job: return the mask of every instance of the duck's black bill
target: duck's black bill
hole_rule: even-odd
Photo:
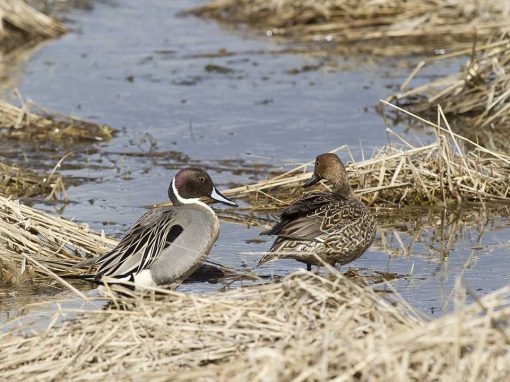
[[[223,196],[214,186],[210,196],[213,200],[223,203],[229,206],[231,206],[238,207],[237,203]]]
[[[315,184],[320,181],[320,178],[314,174],[313,173],[312,177],[303,184],[303,187],[309,187]]]

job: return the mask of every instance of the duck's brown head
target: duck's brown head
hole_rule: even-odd
[[[315,163],[314,172],[311,178],[303,184],[304,187],[309,187],[323,179],[329,181],[333,186],[333,192],[341,194],[343,196],[349,196],[352,191],[348,179],[347,173],[343,164],[339,157],[335,154],[331,153],[326,153],[317,156]]]
[[[201,168],[190,167],[179,171],[172,180],[169,187],[168,192],[169,197],[175,205],[179,205],[196,203],[199,198],[207,196],[216,201],[232,206],[237,206],[237,204],[223,196],[216,188],[211,178],[207,172]]]

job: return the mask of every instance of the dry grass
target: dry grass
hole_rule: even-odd
[[[47,111],[35,106],[30,102],[25,102],[21,109],[8,103],[0,100],[0,137],[4,139],[9,138],[42,142],[73,143],[103,141],[111,139],[116,130],[106,125],[102,125],[82,120],[78,118]],[[33,110],[37,110],[37,115]]]
[[[8,165],[0,162],[0,195],[10,196],[15,198],[22,197],[45,196],[51,199],[56,199],[60,193],[66,199],[64,183],[61,176],[53,172],[49,174],[39,174],[30,170],[15,166]]]
[[[38,41],[59,36],[66,31],[65,27],[58,21],[37,11],[21,0],[2,0],[0,3],[0,49],[5,50],[9,50],[18,46],[23,43]]]
[[[390,206],[419,205],[427,204],[448,205],[470,201],[474,201],[482,203],[490,201],[510,202],[510,189],[508,183],[510,176],[510,157],[484,148],[453,132],[440,108],[437,123],[426,121],[413,115],[418,121],[434,128],[436,142],[426,145],[414,146],[387,128],[388,135],[397,141],[376,151],[372,158],[356,162],[351,156],[352,162],[346,166],[354,192],[369,205]],[[302,183],[312,175],[308,170],[313,161],[271,179],[224,191],[225,195],[244,199],[251,205],[251,209],[258,211],[272,210],[282,208],[303,194]],[[474,148],[467,153],[462,147],[467,143]],[[320,184],[317,189],[328,190],[327,184]],[[400,112],[409,113],[399,108]]]
[[[347,381],[351,380],[368,381],[395,380],[428,381],[476,380],[504,381],[510,372],[510,329],[509,288],[504,288],[465,307],[460,298],[466,293],[458,287],[459,299],[456,312],[431,322],[419,317],[394,295],[391,301],[382,298],[372,289],[354,284],[335,271],[327,277],[302,271],[286,277],[281,283],[236,289],[227,292],[202,295],[165,291],[155,298],[141,298],[138,294],[126,310],[113,309],[121,300],[113,295],[109,310],[74,310],[58,307],[46,330],[26,334],[26,327],[0,335],[0,372],[5,380],[62,380],[85,381],[93,380],[208,381]],[[76,317],[60,325],[55,325],[61,318]]]
[[[356,47],[364,51],[386,55],[395,55],[419,53],[432,54],[442,51],[456,50],[468,47],[476,34],[480,37],[488,37],[495,33],[510,30],[510,4],[505,0],[433,0],[419,1],[369,0],[243,0],[214,0],[205,5],[196,7],[187,12],[195,15],[214,18],[229,22],[240,22],[266,29],[269,36],[282,35],[301,42],[324,42],[332,48]]]
[[[57,278],[53,274],[68,272],[71,267],[85,259],[101,254],[115,245],[116,241],[91,231],[84,224],[80,225],[36,210],[11,199],[0,196],[0,281],[5,286],[16,285],[28,280],[37,283],[46,283],[50,280]]]
[[[401,91],[390,96],[388,100],[397,102],[413,112],[429,115],[433,114],[437,104],[441,105],[446,116],[454,122],[454,128],[472,140],[478,141],[487,147],[510,151],[510,142],[508,138],[510,127],[510,35],[505,35],[495,41],[479,45],[473,49],[470,57],[459,72],[435,80],[431,82],[408,89],[408,85],[414,77],[427,63],[421,62],[401,87]]]

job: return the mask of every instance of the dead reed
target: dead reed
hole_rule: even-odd
[[[45,196],[51,199],[57,199],[58,194],[63,194],[65,199],[65,190],[64,183],[61,176],[54,172],[47,174],[39,174],[33,171],[16,166],[12,166],[0,162],[0,195],[9,196],[16,198],[21,197]]]
[[[19,201],[0,196],[0,282],[4,285],[16,285],[28,280],[37,283],[45,283],[58,277],[55,273],[68,273],[75,264],[104,252],[115,245],[116,241],[88,229],[87,225],[74,223],[61,218],[55,217],[19,203]]]
[[[426,66],[427,62],[421,62],[403,84],[400,91],[390,96],[388,102],[395,102],[413,112],[429,116],[434,113],[437,105],[441,105],[446,116],[452,120],[452,127],[474,141],[479,142],[487,147],[510,152],[510,142],[507,137],[510,125],[510,36],[506,34],[494,41],[484,44],[479,43],[472,51],[470,56],[459,72],[439,78],[428,83],[409,88],[408,86],[419,71]],[[393,114],[394,118],[398,118],[398,114]],[[427,64],[438,61],[434,59]]]
[[[59,36],[66,31],[65,27],[57,20],[43,14],[28,5],[22,0],[2,0],[0,3],[0,49],[7,51],[16,47],[23,43],[38,41]]]
[[[328,277],[302,271],[286,277],[281,283],[234,289],[226,292],[202,295],[165,291],[151,298],[143,298],[137,293],[126,311],[114,308],[123,302],[113,295],[109,310],[67,309],[59,306],[47,328],[37,332],[28,332],[24,326],[0,335],[0,372],[4,380],[114,380],[248,381],[350,381],[412,380],[417,381],[485,380],[490,381],[504,380],[510,372],[510,311],[508,307],[510,288],[505,288],[481,299],[474,296],[476,303],[465,306],[462,300],[467,291],[457,288],[457,308],[454,313],[432,321],[420,317],[397,296],[387,299],[381,298],[373,289],[356,285],[334,270]],[[58,323],[71,315],[74,319]]]
[[[435,142],[427,145],[413,145],[387,128],[388,136],[395,141],[376,151],[372,158],[357,162],[351,157],[352,162],[346,166],[354,192],[369,205],[394,206],[434,204],[443,206],[470,201],[483,203],[490,201],[508,202],[510,198],[510,189],[508,183],[510,176],[510,157],[487,149],[463,137],[453,133],[441,109],[438,109],[438,123],[427,121],[402,109],[398,108],[402,112],[433,128],[435,135]],[[309,168],[313,161],[273,178],[250,185],[238,187],[225,191],[224,195],[247,200],[252,210],[265,211],[283,208],[303,193],[302,183],[311,176]],[[474,148],[466,152],[463,148],[464,144],[468,144]],[[324,190],[328,189],[327,184],[321,184],[316,188]]]
[[[476,33],[480,38],[487,38],[495,33],[510,30],[510,4],[505,0],[490,0],[481,2],[477,0],[430,0],[418,2],[412,1],[377,0],[324,0],[318,1],[300,0],[214,0],[206,4],[196,7],[186,12],[194,15],[213,18],[228,22],[243,23],[265,29],[268,36],[285,36],[300,42],[322,42],[332,48],[356,47],[362,51],[385,55],[396,55],[421,53],[432,54],[469,47]]]
[[[116,130],[106,125],[85,121],[75,117],[62,115],[57,113],[48,111],[36,106],[29,101],[25,102],[21,108],[19,108],[8,103],[0,100],[0,137],[43,142],[72,143],[104,141],[111,139]]]

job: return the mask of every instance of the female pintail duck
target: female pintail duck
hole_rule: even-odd
[[[272,229],[260,234],[278,235],[268,254],[260,258],[259,265],[279,257],[292,258],[307,264],[307,269],[310,270],[312,264],[321,265],[315,254],[323,261],[332,265],[338,264],[344,265],[358,258],[366,251],[373,241],[376,233],[376,225],[374,217],[367,207],[353,195],[344,165],[338,156],[330,153],[320,155],[316,158],[313,176],[303,186],[308,187],[323,179],[329,181],[333,187],[331,192],[313,193],[307,194],[287,207],[280,215],[280,221]]]
[[[155,208],[147,212],[139,219],[115,248],[97,260],[98,269],[94,279],[99,282],[104,276],[132,282],[138,286],[152,286],[169,284],[177,280],[185,278],[202,264],[218,236],[219,230],[219,221],[214,211],[199,199],[206,196],[230,206],[237,206],[237,204],[223,196],[215,187],[209,175],[202,168],[187,168],[178,172],[169,184],[168,195],[174,206]]]

